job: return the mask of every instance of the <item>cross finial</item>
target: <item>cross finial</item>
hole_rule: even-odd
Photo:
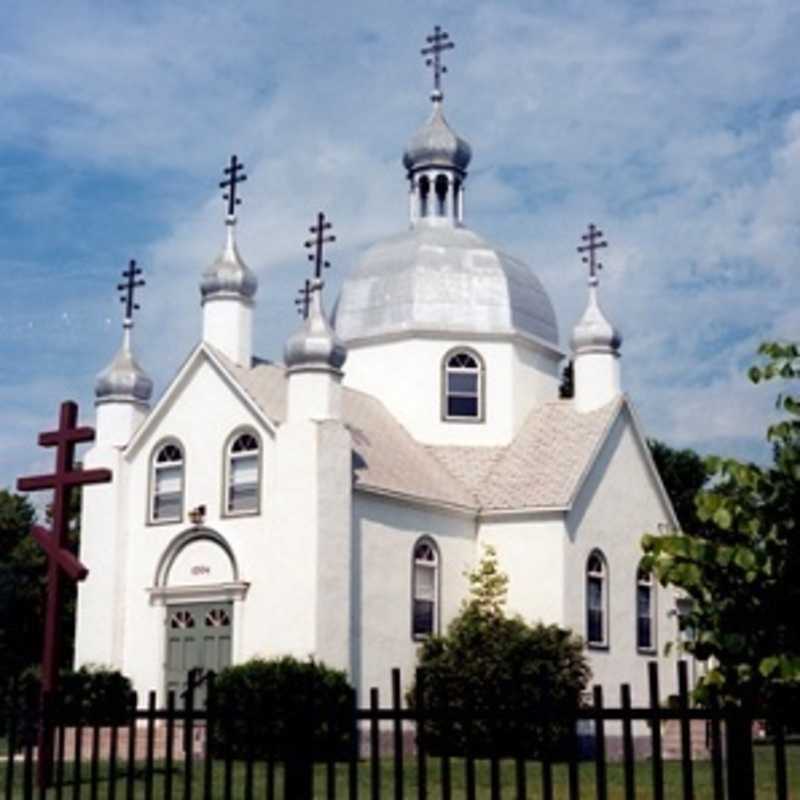
[[[582,262],[589,265],[589,286],[595,286],[599,283],[597,274],[603,265],[596,260],[596,251],[602,248],[606,248],[608,245],[606,241],[602,240],[603,232],[594,225],[590,223],[588,226],[588,232],[580,237],[588,244],[578,246],[577,251],[582,254],[588,252],[589,256],[582,256]]]
[[[434,86],[434,90],[431,96],[433,100],[438,100],[442,98],[441,85],[441,76],[448,71],[446,66],[442,62],[441,55],[444,50],[454,49],[454,44],[450,39],[449,34],[443,30],[439,25],[435,25],[433,34],[427,36],[426,40],[429,44],[421,50],[421,54],[426,56],[425,64],[433,68]]]
[[[298,312],[304,320],[308,318],[312,289],[310,280],[306,279],[302,288],[298,290],[298,296],[294,301],[296,307]]]
[[[241,204],[241,199],[237,197],[237,184],[246,181],[247,177],[244,173],[238,174],[244,169],[244,165],[238,161],[236,154],[231,156],[229,167],[224,168],[224,174],[228,176],[226,179],[219,183],[220,188],[227,190],[223,195],[223,199],[227,201],[228,205],[227,212],[229,217],[234,217],[236,206]]]
[[[317,216],[317,225],[309,227],[309,231],[316,236],[304,242],[306,248],[314,248],[314,252],[308,254],[308,260],[315,262],[315,278],[320,281],[323,268],[330,268],[330,263],[324,259],[323,253],[325,244],[335,242],[336,238],[333,234],[325,235],[325,231],[332,229],[332,223],[327,221],[323,212],[319,212]]]
[[[130,259],[128,269],[122,272],[122,276],[126,282],[118,284],[117,288],[122,294],[119,300],[125,304],[125,322],[132,322],[133,310],[139,310],[140,306],[136,303],[134,298],[136,289],[146,285],[144,279],[137,279],[137,276],[142,275],[142,270],[136,266],[136,260]]]

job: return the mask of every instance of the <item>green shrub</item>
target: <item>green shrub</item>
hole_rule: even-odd
[[[336,758],[347,758],[355,742],[352,710],[353,694],[344,672],[330,668],[313,660],[300,661],[290,656],[272,660],[255,659],[220,671],[214,683],[212,713],[212,745],[216,754],[223,754],[228,747],[234,757],[266,758],[270,753],[279,758],[297,749],[298,744],[311,749],[312,757],[319,759],[332,755]]]
[[[86,724],[124,724],[128,721],[132,690],[131,680],[117,670],[102,666],[88,665],[76,670],[62,670],[59,675],[59,687],[51,706],[52,713],[66,724],[76,724],[80,722]],[[39,667],[26,669],[21,675],[17,687],[17,700],[30,705],[39,703],[40,681]]]
[[[570,718],[577,709],[591,674],[580,638],[556,625],[528,625],[520,617],[508,618],[503,611],[508,579],[498,569],[494,551],[490,547],[477,570],[469,575],[473,593],[444,635],[431,637],[421,647],[418,664],[422,671],[421,687],[413,686],[406,697],[412,707],[422,700],[426,750],[435,754],[463,755],[468,752],[477,757],[493,755],[523,755],[534,758],[546,753],[554,758],[564,754],[571,745],[575,719]]]

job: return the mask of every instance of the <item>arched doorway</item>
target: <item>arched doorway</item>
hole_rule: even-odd
[[[205,528],[193,528],[177,536],[164,551],[159,562],[151,595],[153,601],[165,605],[164,687],[166,692],[173,691],[178,695],[185,690],[189,671],[193,669],[216,672],[231,664],[234,651],[236,608],[247,592],[248,584],[241,581],[235,556],[228,542],[218,532]]]

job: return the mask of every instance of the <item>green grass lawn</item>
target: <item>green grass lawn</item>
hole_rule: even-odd
[[[80,797],[107,800],[111,784],[106,763],[99,766],[100,779],[95,796],[91,794],[89,764],[84,764],[78,794],[69,766],[64,777],[64,795],[69,798]],[[756,754],[758,797],[769,800],[776,797],[774,778],[774,756],[771,748],[757,747]],[[713,797],[711,768],[709,762],[694,762],[695,797],[700,800]],[[666,798],[682,798],[682,784],[680,764],[667,761],[664,766]],[[792,746],[788,751],[790,797],[800,798],[800,746]],[[624,797],[624,776],[621,764],[609,764],[607,768],[608,797],[613,800]],[[465,762],[460,759],[451,759],[452,799],[466,798]],[[649,760],[636,763],[637,798],[652,798],[651,767]],[[504,760],[500,766],[500,780],[503,798],[515,797],[516,776],[514,762]],[[542,798],[542,772],[539,763],[529,763],[526,770],[527,798]],[[416,761],[408,758],[403,767],[403,797],[416,798],[418,787]],[[395,777],[391,758],[380,761],[381,798],[393,798]],[[477,798],[490,798],[490,768],[488,762],[477,762],[475,774]],[[428,796],[432,799],[441,797],[441,763],[437,758],[428,761]],[[593,764],[587,762],[580,766],[581,798],[595,798],[595,773]],[[232,769],[232,797],[238,800],[246,797],[246,772],[244,763],[235,762]],[[262,800],[269,798],[266,767],[256,763],[253,772],[253,797]],[[365,799],[371,797],[371,768],[368,761],[361,761],[357,768],[358,796]],[[559,764],[552,767],[555,798],[568,798],[567,766]],[[216,761],[213,766],[211,796],[216,799],[224,796],[224,764]],[[335,771],[336,798],[348,798],[348,765],[338,764]],[[316,765],[314,778],[315,798],[325,798],[327,774],[325,765]],[[23,764],[17,761],[14,766],[12,798],[23,800]],[[152,798],[163,798],[166,793],[166,776],[162,765],[153,778]],[[183,764],[177,763],[172,775],[172,794],[176,799],[183,797]],[[192,784],[193,797],[199,800],[203,797],[202,762],[196,762]],[[278,764],[274,774],[274,798],[283,798],[283,770]],[[142,800],[146,797],[146,782],[140,773],[133,784],[133,797]],[[117,800],[126,799],[126,780],[121,776],[116,782],[115,793]],[[0,763],[0,798],[5,798],[7,763]],[[46,796],[56,798],[55,789],[50,789]]]

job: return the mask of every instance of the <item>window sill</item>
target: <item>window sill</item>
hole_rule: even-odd
[[[181,517],[166,519],[157,519],[159,520],[148,519],[145,524],[149,527],[156,527],[169,525],[182,524],[183,522],[183,517]]]
[[[484,417],[453,417],[443,416],[441,421],[447,423],[456,423],[477,424],[481,424],[485,422]]]
[[[594,642],[587,642],[586,645],[588,650],[603,651],[610,651],[610,646],[608,643]]]
[[[421,643],[426,641],[436,635],[436,633],[432,632],[430,633],[426,633],[412,634],[411,639],[415,642]]]
[[[653,656],[657,655],[657,646],[647,647],[641,647],[637,646],[637,653],[641,655],[649,656]]]
[[[260,509],[257,509],[252,511],[230,511],[222,513],[221,516],[222,519],[228,519],[244,517],[252,517],[259,516],[261,512]]]

